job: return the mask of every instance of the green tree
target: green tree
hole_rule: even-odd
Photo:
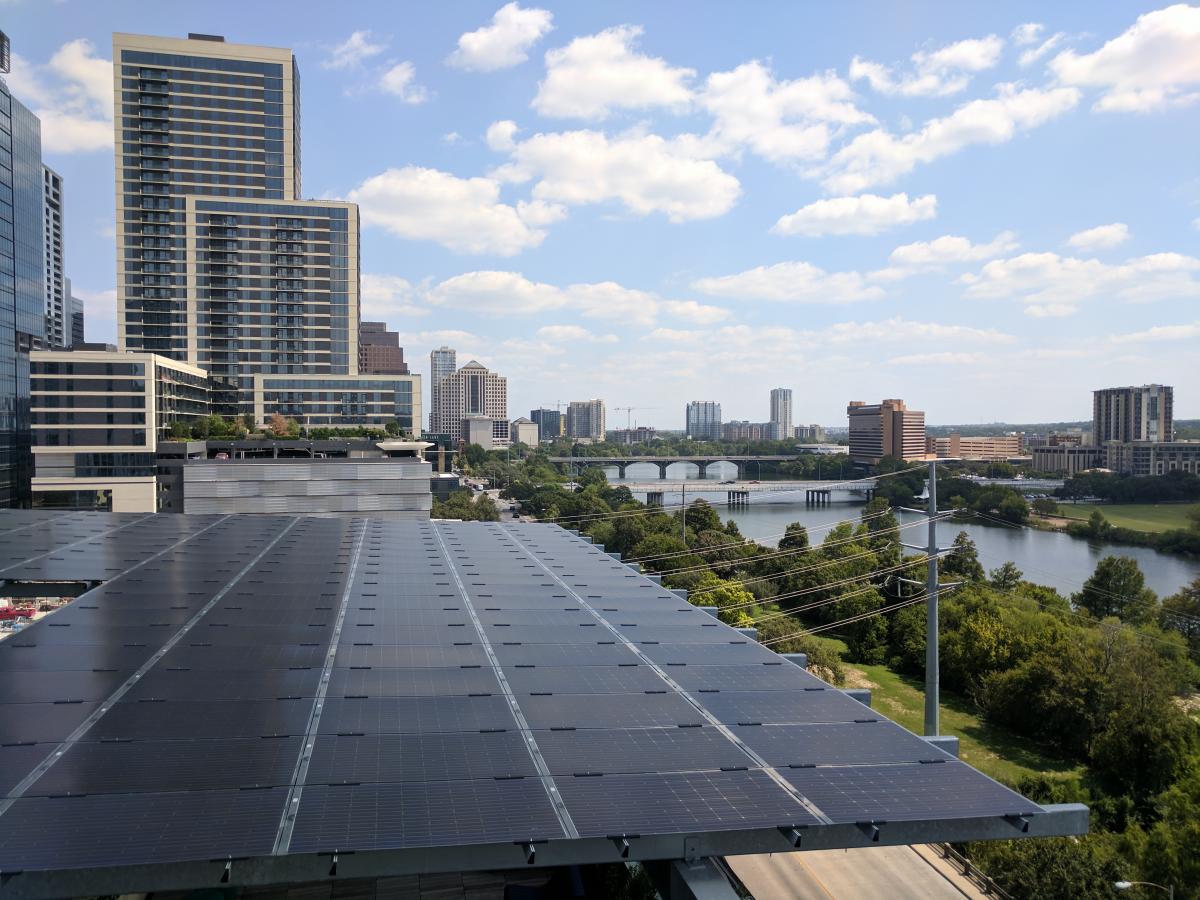
[[[1012,591],[1020,584],[1024,573],[1011,561],[1007,561],[1001,566],[990,571],[989,578],[991,584],[995,589],[1006,592]]]
[[[779,542],[778,546],[780,550],[804,550],[810,546],[808,533],[806,528],[801,522],[794,522],[787,525],[783,538]]]
[[[1196,577],[1189,585],[1185,585],[1180,591],[1164,599],[1159,612],[1159,623],[1163,629],[1176,631],[1183,635],[1193,651],[1200,650],[1200,577]]]
[[[1144,577],[1134,559],[1122,556],[1105,556],[1098,564],[1093,574],[1085,583],[1082,590],[1072,598],[1075,606],[1086,610],[1098,619],[1115,616],[1128,623],[1142,624],[1151,620],[1157,613],[1157,598],[1153,591],[1145,587]]]
[[[463,451],[462,455],[467,466],[472,468],[480,466],[484,463],[487,457],[487,451],[481,446],[477,444],[468,444]]]
[[[190,439],[192,435],[192,428],[190,422],[179,420],[172,423],[169,430],[169,437],[173,440],[185,441]]]
[[[1058,505],[1054,500],[1047,498],[1038,498],[1033,501],[1031,505],[1034,512],[1043,516],[1055,516],[1058,512]]]
[[[394,437],[400,436],[403,430],[400,423],[397,419],[393,419],[385,424],[385,430],[388,435]]]
[[[979,561],[977,548],[975,543],[966,531],[960,531],[953,542],[951,552],[942,562],[941,570],[944,574],[957,577],[969,581],[982,581],[985,575],[983,567]]]

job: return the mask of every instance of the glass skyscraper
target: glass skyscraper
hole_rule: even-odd
[[[43,172],[40,121],[11,94],[6,84],[0,78],[0,507],[28,505],[31,473],[29,350],[45,340],[44,302]]]

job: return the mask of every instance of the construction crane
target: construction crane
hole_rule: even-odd
[[[659,409],[656,407],[630,407],[632,406],[622,407],[618,406],[613,408],[617,412],[624,410],[627,412],[627,431],[631,430],[631,412],[637,410],[644,410]]]

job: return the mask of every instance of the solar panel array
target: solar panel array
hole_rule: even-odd
[[[248,857],[720,832],[908,820],[925,821],[1037,815],[1041,809],[745,637],[580,538],[555,526],[259,516],[143,515],[0,513],[0,578],[103,581],[79,599],[0,643],[0,872],[84,868]]]

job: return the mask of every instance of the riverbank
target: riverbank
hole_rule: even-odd
[[[1200,504],[1194,503],[1147,504],[1111,504],[1059,503],[1057,519],[1085,521],[1095,512],[1099,512],[1115,527],[1150,533],[1160,533],[1171,530],[1189,528],[1191,514],[1200,512]]]

